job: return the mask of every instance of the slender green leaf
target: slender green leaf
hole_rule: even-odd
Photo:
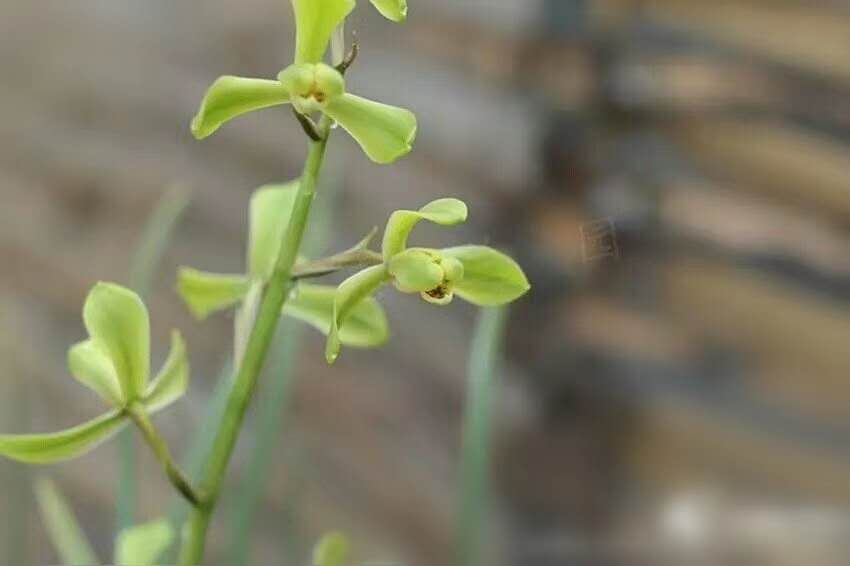
[[[408,11],[407,0],[371,0],[372,3],[384,17],[398,23],[406,20]]]
[[[495,306],[505,304],[515,300],[523,295],[530,289],[530,285],[520,266],[510,257],[489,247],[468,245],[440,250],[444,255],[456,258],[463,264],[464,270],[463,278],[455,284],[454,291],[463,299],[480,306]]]
[[[93,566],[100,563],[91,545],[83,531],[73,511],[67,501],[54,482],[44,477],[35,480],[35,493],[43,524],[56,551],[63,563],[68,566]]]
[[[367,348],[380,346],[390,338],[386,316],[380,304],[373,297],[368,297],[355,305],[341,326],[339,334],[341,342],[344,346]],[[331,286],[300,283],[296,288],[284,306],[283,313],[311,325],[327,336],[332,326],[333,312],[336,288]]]
[[[177,291],[195,317],[200,320],[206,319],[210,314],[234,306],[246,295],[250,287],[250,281],[245,275],[231,275],[206,272],[182,266],[178,271]]]
[[[71,374],[82,383],[94,391],[108,403],[116,407],[123,407],[125,400],[123,396],[122,389],[114,367],[107,353],[92,340],[86,340],[71,347],[68,353],[68,364]]]
[[[130,286],[143,300],[147,300],[153,280],[161,263],[169,242],[183,214],[189,205],[190,199],[188,191],[181,185],[175,184],[164,192],[159,198],[153,211],[147,221],[133,256],[129,279]]]
[[[263,186],[255,191],[250,201],[250,222],[248,252],[249,259],[248,266],[249,272],[253,278],[265,281],[271,276],[274,266],[295,201],[298,187],[298,180],[284,184]]]
[[[192,119],[191,130],[196,139],[207,138],[226,122],[246,113],[289,102],[290,95],[278,81],[230,76],[222,76],[211,85],[204,97],[197,115]]]
[[[350,544],[348,539],[344,534],[337,532],[331,532],[323,536],[315,546],[312,560],[313,566],[346,566],[350,551]]]
[[[292,0],[296,23],[296,48],[295,63],[317,63],[322,60],[327,49],[333,30],[340,25],[355,7],[355,0]]]
[[[466,221],[468,213],[467,207],[464,202],[454,198],[441,198],[427,204],[417,211],[399,210],[392,213],[385,229],[382,246],[382,252],[385,261],[389,261],[392,257],[406,249],[408,238],[413,229],[420,221],[425,220],[444,226],[452,226],[460,224]]]
[[[417,120],[415,115],[408,110],[376,102],[346,93],[329,99],[324,107],[324,112],[352,135],[372,161],[381,164],[389,164],[409,153],[412,149],[417,131]]]
[[[179,332],[173,330],[171,338],[171,348],[168,358],[157,376],[152,380],[145,394],[144,401],[146,407],[150,413],[154,413],[166,407],[183,396],[188,390],[190,369],[185,344]]]
[[[144,391],[149,374],[150,354],[150,329],[147,309],[138,295],[130,290],[115,284],[102,282],[95,285],[87,297],[83,311],[85,325],[92,339],[109,355],[122,386],[123,398],[129,401],[136,399]]]
[[[168,550],[175,538],[174,529],[167,519],[160,519],[123,530],[116,539],[115,550],[115,566],[152,566],[162,563],[158,560]]]
[[[486,308],[481,311],[470,354],[468,369],[467,394],[465,402],[461,467],[460,503],[456,544],[458,556],[457,564],[468,566],[477,566],[484,563],[482,559],[484,520],[488,516],[489,500],[491,433],[491,413],[495,391],[494,382],[499,371],[500,355],[507,316],[506,308]]]
[[[0,435],[0,455],[23,462],[35,464],[47,464],[75,458],[89,451],[109,438],[127,422],[123,414],[116,410],[78,426],[55,433],[15,435]]]
[[[325,355],[328,363],[333,363],[338,356],[341,348],[340,328],[358,303],[370,296],[388,281],[389,276],[384,265],[378,265],[363,270],[343,281],[338,288],[334,303],[334,316],[332,321],[331,330],[328,336]]]

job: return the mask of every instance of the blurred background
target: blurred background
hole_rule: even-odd
[[[362,54],[349,76],[351,91],[415,110],[421,123],[416,152],[389,168],[372,165],[346,136],[335,136],[318,212],[321,252],[343,250],[398,208],[415,208],[439,196],[457,196],[470,203],[470,223],[455,230],[416,229],[419,243],[480,242],[510,250],[526,269],[534,289],[512,308],[503,368],[498,377],[487,563],[507,566],[686,564],[842,565],[850,563],[850,5],[844,0],[414,0],[405,27],[390,26],[363,0],[347,29],[357,32]],[[298,176],[305,151],[304,135],[285,108],[257,113],[229,124],[203,144],[193,141],[187,126],[207,86],[220,74],[272,77],[293,58],[290,5],[283,0],[43,0],[0,3],[0,424],[5,432],[52,431],[98,414],[99,401],[70,378],[64,364],[67,346],[85,337],[79,313],[87,290],[96,280],[130,281],[134,252],[161,195],[177,184],[191,194],[149,292],[155,365],[165,358],[169,328],[178,327],[188,338],[194,378],[188,398],[156,419],[179,455],[191,449],[230,353],[232,316],[195,323],[174,292],[177,265],[237,273],[243,270],[248,196],[257,186]],[[444,310],[389,291],[382,295],[394,336],[385,349],[346,352],[332,369],[323,362],[323,337],[304,329],[286,360],[273,362],[241,440],[211,540],[210,563],[237,563],[234,544],[246,545],[254,564],[307,565],[311,543],[324,531],[338,528],[351,534],[359,563],[441,566],[451,562],[458,494],[458,470],[467,360],[476,311],[458,301]],[[52,476],[67,495],[101,558],[111,555],[121,442],[112,442],[69,464],[38,470],[0,461],[0,563],[55,563],[32,496],[31,480],[39,472]],[[143,446],[133,467],[141,488],[135,519],[148,520],[175,508],[171,488]],[[270,429],[273,449],[256,450]],[[236,544],[240,527],[251,536]]]

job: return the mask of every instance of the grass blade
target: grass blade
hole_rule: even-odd
[[[70,566],[79,565],[95,565],[100,563],[68,503],[54,482],[46,478],[38,478],[35,483],[35,489],[36,497],[43,521],[50,539],[63,563]]]
[[[147,223],[133,258],[130,270],[129,284],[143,299],[147,299],[153,279],[169,241],[179,221],[189,202],[188,191],[176,185],[162,195]],[[137,505],[136,457],[133,430],[129,428],[120,433],[118,439],[119,477],[116,490],[117,522],[117,531],[119,532],[134,525]]]
[[[258,409],[258,416],[254,447],[249,464],[231,511],[231,539],[226,564],[250,564],[251,538],[256,511],[262,499],[278,443],[279,431],[286,416],[297,368],[297,356],[303,339],[304,327],[297,321],[285,318],[280,321],[269,365],[269,376],[275,378],[268,381],[268,392],[260,397],[261,403]]]
[[[472,344],[468,367],[467,394],[463,426],[463,439],[461,461],[461,478],[456,548],[458,566],[479,566],[482,562],[484,519],[489,503],[491,409],[493,404],[494,386],[499,365],[507,315],[506,307],[482,308]]]

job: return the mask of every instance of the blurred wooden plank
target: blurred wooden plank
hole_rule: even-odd
[[[687,327],[735,350],[803,371],[810,389],[819,389],[824,396],[833,396],[844,399],[850,398],[850,350],[847,346],[847,338],[850,334],[850,306],[842,304],[788,285],[774,278],[719,262],[682,259],[670,262],[664,269],[664,297],[669,311]]]
[[[421,10],[422,16],[437,13],[444,17],[462,21],[469,21],[496,29],[506,33],[517,34],[532,33],[543,15],[543,0],[524,0],[520,2],[513,0],[467,0],[460,2],[453,0],[429,0],[428,11]],[[416,6],[411,6],[411,14],[416,10]]]
[[[848,456],[816,449],[771,433],[755,429],[722,413],[713,413],[687,404],[664,400],[651,405],[634,424],[634,432],[629,453],[632,468],[640,480],[666,491],[712,487],[733,487],[751,493],[796,498],[833,504],[850,503],[850,460]]]
[[[599,297],[583,297],[572,301],[568,309],[565,323],[569,336],[584,346],[603,351],[608,355],[620,358],[636,358],[645,363],[686,364],[692,356],[696,355],[698,350],[691,336],[675,325],[672,320],[663,318],[652,312],[642,312],[626,305]]]
[[[846,85],[850,83],[850,59],[846,56],[850,51],[850,12],[793,0],[716,0],[709,2],[701,0],[602,0],[594,3],[597,22],[603,26],[626,22],[638,14],[656,23],[698,35],[774,61],[838,80]]]
[[[750,120],[711,119],[690,122],[674,129],[674,136],[684,144],[692,158],[716,176],[726,177],[746,187],[757,188],[795,204],[815,208],[826,214],[840,218],[844,222],[850,222],[850,147],[837,140],[797,127],[770,121]]]
[[[804,119],[832,129],[850,128],[850,101],[845,90],[819,80],[808,81],[769,69],[752,61],[728,56],[691,51],[671,53],[647,47],[642,51],[623,53],[616,67],[616,95],[622,104],[638,110],[653,112],[664,117],[677,114],[709,114],[747,111],[776,114],[786,118]]]
[[[841,280],[850,278],[850,233],[809,211],[778,203],[761,194],[736,191],[730,186],[698,179],[673,180],[665,187],[660,202],[660,218],[665,227],[672,231],[674,238],[685,237],[697,247],[708,247],[720,253],[771,258],[781,257],[818,273]]]

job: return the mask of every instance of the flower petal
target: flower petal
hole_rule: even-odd
[[[250,280],[245,275],[231,275],[206,272],[182,266],[178,271],[178,277],[177,288],[178,292],[194,316],[200,320],[207,318],[210,314],[230,307],[242,300],[250,287]]]
[[[387,283],[389,277],[385,265],[378,265],[363,270],[343,281],[337,289],[334,302],[334,314],[331,322],[331,326],[326,345],[326,358],[329,363],[333,363],[338,356],[341,348],[340,330],[358,303],[375,293],[380,287]]]
[[[346,346],[364,348],[380,346],[388,340],[389,334],[386,316],[378,301],[371,297],[367,297],[356,304],[340,327],[339,336],[341,343]],[[336,288],[332,286],[301,283],[297,286],[292,295],[287,301],[283,310],[283,314],[293,317],[312,326],[327,336],[331,332]]]
[[[405,21],[407,17],[408,8],[406,0],[371,0],[372,3],[379,12],[386,18],[398,23]]]
[[[462,298],[478,306],[496,306],[511,302],[523,295],[530,289],[530,285],[520,266],[510,257],[494,249],[484,246],[467,245],[440,250],[444,255],[456,258],[464,265],[463,277],[454,285],[454,292]]]
[[[296,23],[296,50],[295,63],[317,63],[322,60],[327,49],[333,31],[348,16],[355,6],[355,0],[292,0]]]
[[[143,402],[150,413],[154,413],[166,407],[183,396],[188,389],[189,379],[189,364],[185,344],[179,332],[172,330],[170,353],[159,373],[150,384],[145,394]]]
[[[394,279],[397,286],[402,292],[422,292],[431,290],[442,284],[444,279],[444,271],[436,261],[434,255],[422,249],[409,249],[392,257],[388,265],[388,270]]]
[[[55,433],[15,435],[0,435],[0,455],[22,462],[36,464],[47,464],[71,459],[84,454],[116,433],[127,421],[123,412],[116,410],[78,426]]]
[[[256,190],[251,198],[250,207],[249,258],[248,265],[249,272],[253,278],[266,281],[271,277],[294,204],[297,192],[299,181],[296,180],[285,184],[264,186]]]
[[[126,400],[123,396],[121,386],[112,363],[106,352],[91,340],[86,340],[71,347],[68,353],[68,364],[71,374],[79,381],[91,389],[113,406],[120,407],[124,405]]]
[[[417,121],[415,115],[408,110],[376,102],[350,94],[345,93],[328,99],[323,111],[353,136],[371,160],[380,164],[390,164],[410,152],[417,133]]]
[[[313,550],[312,562],[313,566],[345,566],[348,562],[350,551],[350,544],[348,538],[343,534],[339,532],[331,532],[322,536],[322,537],[316,545]]]
[[[144,566],[152,566],[159,563],[160,556],[171,546],[175,538],[174,529],[168,519],[160,519],[150,522],[128,528],[120,532],[116,540],[115,549],[115,564],[121,565]]]
[[[464,202],[454,198],[442,198],[428,203],[417,211],[399,210],[392,213],[385,229],[382,246],[383,259],[387,262],[395,255],[405,250],[409,235],[413,229],[420,221],[425,220],[444,226],[452,226],[466,222],[468,210]]]
[[[87,297],[83,311],[84,323],[93,341],[107,353],[114,367],[123,391],[122,398],[127,401],[135,400],[144,390],[149,375],[150,351],[149,345],[150,335],[148,312],[139,296],[131,290],[115,284],[102,282],[95,285]]]
[[[200,140],[209,136],[227,121],[249,112],[269,107],[289,103],[290,95],[278,81],[230,76],[222,76],[213,83],[205,95],[198,112],[191,122],[191,130],[195,138]]]

